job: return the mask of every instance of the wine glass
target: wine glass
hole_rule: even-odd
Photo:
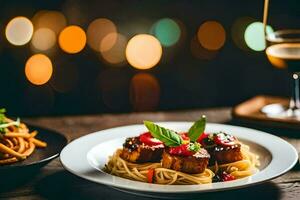
[[[272,23],[271,20],[268,20],[269,7],[272,2],[268,0],[265,0],[264,9],[264,14],[263,18],[264,30],[266,42],[266,48],[265,52],[268,58],[272,65],[278,68],[282,68],[288,70],[290,75],[293,80],[293,90],[292,95],[290,99],[289,107],[285,108],[281,105],[280,107],[278,104],[270,105],[265,106],[262,110],[265,113],[273,117],[285,118],[289,118],[300,119],[300,97],[299,90],[300,68],[300,29],[294,28],[292,24],[290,29],[288,22],[284,19],[280,20],[280,15],[274,23],[278,29],[273,32],[268,31],[267,24]],[[287,24],[280,24],[285,22]],[[288,2],[281,2],[284,3],[290,3]],[[286,27],[282,29],[282,27]]]

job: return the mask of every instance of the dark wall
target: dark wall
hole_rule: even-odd
[[[166,0],[155,1],[127,0],[102,1],[92,0],[77,0],[19,1],[11,0],[4,3],[0,9],[1,13],[0,26],[2,31],[0,37],[0,83],[1,87],[0,98],[0,107],[6,107],[13,115],[45,115],[117,112],[130,112],[135,110],[130,100],[130,85],[133,76],[139,73],[148,73],[157,80],[160,86],[160,96],[158,105],[150,108],[154,110],[169,110],[226,106],[233,106],[255,95],[266,94],[281,96],[289,96],[289,78],[287,72],[273,68],[267,60],[264,53],[238,48],[231,38],[232,26],[236,20],[242,17],[248,17],[258,21],[262,20],[263,1],[259,0],[234,1],[204,0],[200,1]],[[154,22],[160,18],[169,17],[179,19],[186,26],[186,37],[180,46],[164,49],[163,59],[158,65],[152,69],[144,71],[137,70],[128,65],[118,68],[107,65],[99,60],[99,56],[87,46],[80,54],[70,55],[58,49],[56,56],[52,58],[53,64],[75,68],[78,76],[76,86],[66,93],[56,92],[51,86],[51,81],[44,86],[35,86],[28,82],[24,74],[24,65],[29,56],[33,54],[28,45],[17,47],[10,45],[5,38],[4,31],[5,26],[10,19],[21,14],[31,19],[38,10],[51,9],[62,11],[66,16],[69,24],[77,24],[85,29],[92,20],[99,17],[105,17],[111,19],[117,26],[119,31],[130,38],[137,33],[146,33]],[[222,24],[226,31],[226,42],[222,49],[211,60],[203,60],[195,58],[190,51],[190,43],[199,26],[206,20],[216,20]],[[283,5],[278,4],[272,6],[278,9]],[[151,98],[151,94],[145,94],[147,98]]]

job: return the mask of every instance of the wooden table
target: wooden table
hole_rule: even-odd
[[[56,159],[43,168],[37,175],[30,180],[18,186],[4,188],[0,188],[0,198],[9,199],[119,199],[148,199],[120,192],[105,186],[100,185],[83,180],[67,172],[61,165],[59,159]],[[69,141],[92,132],[117,126],[140,123],[145,119],[156,121],[193,121],[203,114],[207,115],[209,122],[237,124],[236,122],[231,120],[231,112],[229,108],[171,112],[142,113],[122,114],[110,114],[87,116],[46,117],[27,119],[24,121],[37,125],[57,130],[66,135]],[[272,181],[259,185],[237,190],[210,193],[197,195],[194,199],[269,199],[300,199],[300,168],[298,163],[290,172]],[[300,151],[300,131],[274,130],[269,129],[274,133],[284,138],[292,144]]]

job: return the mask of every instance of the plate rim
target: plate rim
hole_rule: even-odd
[[[55,130],[43,127],[38,125],[34,125],[29,123],[26,123],[30,130],[33,129],[37,129],[46,130],[47,132],[51,132],[51,134],[53,134],[57,135],[63,139],[64,139],[64,141],[63,148],[59,149],[56,153],[51,156],[45,158],[37,161],[33,161],[33,162],[21,165],[6,165],[0,166],[0,171],[10,169],[8,170],[19,168],[23,168],[38,165],[44,163],[48,161],[50,161],[60,156],[61,151],[68,145],[69,141],[67,137],[63,134]]]
[[[90,133],[80,137],[72,141],[63,148],[60,155],[60,161],[62,165],[65,169],[73,174],[82,178],[89,181],[99,184],[106,185],[112,187],[116,187],[122,190],[127,190],[132,191],[137,193],[144,192],[151,194],[152,193],[172,194],[189,193],[198,193],[220,191],[229,190],[243,188],[267,182],[280,176],[286,173],[293,168],[296,164],[298,160],[298,153],[294,146],[288,142],[281,138],[275,135],[262,131],[250,128],[239,126],[217,123],[207,123],[207,125],[212,126],[223,126],[229,128],[235,128],[247,130],[256,132],[263,135],[265,134],[269,137],[273,137],[274,139],[278,140],[289,148],[293,154],[293,160],[288,167],[281,171],[263,180],[253,182],[253,181],[238,185],[234,186],[213,188],[198,190],[186,191],[166,190],[162,190],[158,191],[148,190],[144,188],[130,188],[125,185],[116,185],[112,182],[108,183],[100,180],[96,181],[83,175],[78,173],[79,172],[74,171],[70,168],[64,163],[64,155],[68,148],[75,143],[83,139],[85,139],[94,135],[101,134],[101,132],[114,130],[115,129],[119,129],[132,127],[137,126],[143,126],[143,124],[136,123],[138,124],[132,124],[123,126],[119,126],[101,130]],[[160,121],[154,123],[163,124],[177,124],[177,123],[182,125],[187,124],[191,124],[191,121]],[[85,156],[87,156],[88,152],[94,147],[100,143],[91,146],[87,152],[86,152]],[[271,154],[270,149],[265,146],[255,143],[258,145],[262,146],[267,149]],[[265,167],[268,167],[271,163],[273,159],[273,153],[270,162],[270,164]],[[91,168],[93,167],[88,162],[87,158],[86,161]],[[128,181],[133,181],[139,183],[143,183],[133,180]],[[148,184],[147,182],[143,184]]]

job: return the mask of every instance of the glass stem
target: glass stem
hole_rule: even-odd
[[[300,109],[300,103],[299,86],[299,80],[300,72],[296,72],[292,74],[293,82],[294,82],[293,87],[293,93],[290,101],[289,110],[293,112],[298,109]],[[295,115],[295,113],[290,113],[293,115]]]

